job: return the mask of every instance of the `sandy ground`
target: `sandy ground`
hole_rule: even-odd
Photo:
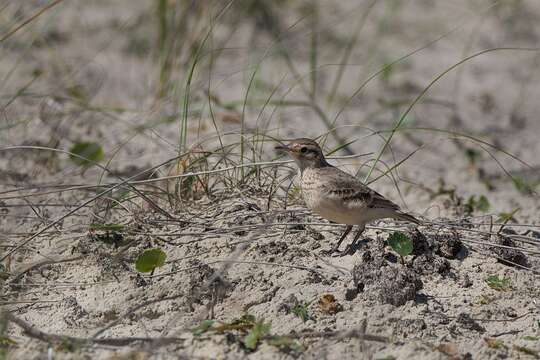
[[[479,55],[441,78],[412,109],[404,125],[415,130],[397,132],[382,160],[390,167],[412,154],[392,175],[377,180],[372,187],[432,223],[416,228],[386,220],[372,225],[357,250],[338,259],[324,254],[343,229],[307,212],[295,190],[285,202],[286,179],[279,187],[273,179],[284,179],[295,171],[285,166],[265,168],[262,176],[243,185],[225,182],[239,173],[221,173],[210,178],[225,179],[213,192],[175,207],[151,193],[165,187],[138,186],[173,218],[155,210],[137,195],[112,209],[110,200],[100,199],[70,215],[5,259],[2,265],[2,307],[42,332],[90,339],[153,338],[163,341],[137,341],[121,346],[38,340],[12,322],[2,338],[12,340],[7,359],[155,359],[184,358],[473,359],[538,358],[540,353],[539,218],[540,201],[535,193],[523,189],[522,182],[538,190],[540,111],[539,61],[540,3],[533,1],[376,1],[362,26],[362,19],[371,3],[318,1],[316,103],[337,127],[336,136],[349,143],[350,153],[378,152],[387,134],[401,114],[433,79],[462,59],[486,49],[505,48]],[[61,186],[111,184],[177,155],[178,120],[181,116],[185,69],[190,65],[181,54],[174,78],[180,85],[166,97],[156,101],[159,75],[154,7],[143,1],[81,1],[64,2],[4,43],[0,60],[2,117],[0,164],[0,252],[5,254],[97,193],[93,190],[52,191]],[[220,144],[214,134],[217,126],[226,145],[239,142],[239,116],[254,66],[259,66],[245,111],[246,133],[264,133],[273,138],[316,137],[328,130],[313,107],[264,104],[266,99],[307,102],[310,85],[310,52],[313,30],[304,2],[285,1],[274,9],[282,34],[281,44],[288,52],[304,86],[282,58],[263,18],[250,17],[234,6],[218,23],[212,37],[212,49],[221,49],[210,70],[204,61],[193,77],[189,133],[190,144],[203,138],[206,151]],[[36,149],[4,149],[9,146],[40,146],[66,150],[79,141],[97,141],[104,147],[109,174],[93,167],[82,172],[65,154]],[[40,0],[8,5],[1,12],[3,33],[44,5]],[[167,252],[167,263],[150,275],[135,271],[134,261],[143,250],[158,247]],[[402,262],[385,240],[396,228],[409,233],[414,240],[415,251]],[[361,28],[333,102],[328,100],[347,42],[357,28]],[[366,157],[331,160],[351,173],[367,174]],[[244,341],[254,323],[272,325],[254,349],[247,348]],[[126,225],[121,233],[89,230],[89,225],[98,221]],[[385,64],[416,52],[371,81],[356,95],[361,84]],[[256,160],[275,161],[274,141],[266,141]],[[485,197],[490,205],[466,210],[471,198]],[[496,219],[517,209],[502,234]],[[207,96],[209,72],[215,122],[211,119]],[[330,135],[324,149],[333,150],[339,139]],[[195,33],[199,14],[185,20]],[[487,280],[494,276],[505,281],[498,287]],[[208,317],[216,321],[207,329],[200,330]],[[484,142],[480,143],[456,134],[466,134]],[[501,259],[517,262],[522,266],[506,265]],[[172,344],[162,344],[165,338],[176,338]]]

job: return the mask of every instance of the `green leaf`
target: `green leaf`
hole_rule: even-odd
[[[485,281],[488,286],[493,289],[499,291],[505,291],[509,289],[510,285],[510,279],[508,278],[503,277],[501,278],[497,275],[492,275],[487,277]]]
[[[465,154],[471,165],[472,165],[476,164],[477,160],[481,157],[481,152],[476,149],[472,148],[466,148],[465,150]]]
[[[141,254],[138,257],[135,264],[137,271],[145,273],[153,271],[155,268],[163,266],[167,257],[165,252],[157,248],[153,248],[155,249],[150,249],[146,250]]]
[[[489,210],[490,206],[490,204],[487,198],[483,195],[481,195],[476,203],[476,208],[481,211],[483,212],[487,212]]]
[[[94,224],[90,224],[90,229],[93,230],[112,231],[116,231],[118,232],[123,230],[125,225],[121,224],[113,224],[115,223],[106,224],[92,223]]]
[[[413,244],[411,239],[405,234],[397,231],[393,233],[388,237],[388,242],[392,249],[398,253],[399,255],[403,257],[411,254],[413,250]]]
[[[519,177],[515,177],[514,176],[513,181],[515,187],[520,193],[525,194],[529,194],[534,191],[533,190],[533,186],[530,184],[525,180]]]
[[[517,223],[517,221],[515,217],[514,216],[517,212],[521,210],[520,208],[517,208],[512,211],[513,212],[508,213],[504,212],[499,213],[499,218],[495,221],[498,223],[503,223],[505,224],[511,221]]]
[[[246,336],[243,341],[244,345],[251,350],[255,350],[258,344],[259,340],[270,332],[271,323],[264,323],[264,320],[260,320],[255,323],[253,327]]]
[[[234,319],[229,323],[222,324],[214,327],[214,330],[219,333],[227,331],[231,331],[235,330],[246,331],[252,328],[255,324],[256,320],[254,316],[250,314],[243,314],[242,317]]]
[[[102,160],[104,157],[104,153],[102,148],[99,144],[92,142],[79,142],[72,146],[70,150],[71,153],[70,156],[71,161],[80,166],[87,167]]]
[[[200,325],[193,329],[192,328],[192,332],[195,336],[199,336],[208,331],[213,326],[214,322],[214,320],[205,320],[201,322]]]
[[[480,196],[477,200],[475,195],[471,195],[467,200],[466,204],[465,205],[465,210],[468,215],[470,215],[476,210],[483,211],[481,212],[486,212],[490,209],[490,204],[487,198],[483,195]]]

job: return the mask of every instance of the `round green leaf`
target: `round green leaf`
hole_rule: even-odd
[[[71,153],[70,158],[74,163],[80,166],[87,166],[91,165],[100,161],[104,158],[104,153],[102,148],[99,144],[92,142],[80,142],[73,145],[70,150]]]
[[[165,262],[167,256],[165,252],[158,248],[150,249],[146,250],[141,254],[138,257],[135,264],[137,271],[145,273],[153,271],[155,268],[163,266]]]
[[[395,251],[401,256],[406,256],[411,254],[413,250],[413,244],[411,239],[405,234],[401,232],[393,232],[388,238],[388,242],[391,247]]]

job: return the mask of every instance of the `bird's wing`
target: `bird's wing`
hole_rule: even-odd
[[[335,168],[327,177],[329,181],[323,186],[323,191],[326,197],[342,203],[348,207],[355,208],[373,208],[395,210],[399,210],[399,206],[386,198],[382,195],[366,186],[359,180],[351,175]]]

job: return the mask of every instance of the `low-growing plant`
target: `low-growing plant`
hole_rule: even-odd
[[[278,348],[282,351],[288,353],[299,354],[304,351],[304,348],[298,341],[287,336],[273,336],[268,339],[267,343]]]
[[[157,268],[163,266],[166,260],[167,255],[164,251],[158,248],[153,248],[155,249],[150,249],[146,250],[138,256],[135,265],[137,271],[145,273],[152,272]]]
[[[480,295],[475,301],[476,304],[483,305],[487,305],[491,303],[495,300],[495,298],[485,295]]]
[[[490,204],[487,198],[483,195],[479,195],[478,199],[476,195],[470,195],[465,204],[465,214],[468,216],[472,215],[475,211],[478,211],[485,212],[489,211],[490,205]]]
[[[92,142],[79,142],[70,147],[70,160],[77,165],[85,168],[90,166],[94,163],[101,161],[104,157],[104,152],[102,148],[98,143]]]
[[[214,320],[204,320],[195,328],[190,331],[196,336],[199,336],[205,333],[211,329],[215,322]]]
[[[388,238],[388,243],[391,247],[400,257],[402,264],[404,264],[404,257],[410,255],[413,251],[413,243],[409,236],[401,232],[397,231],[391,234]]]
[[[478,150],[474,148],[468,147],[465,150],[465,155],[468,160],[470,165],[473,166],[477,164],[477,162],[481,157],[482,153]]]
[[[497,223],[501,223],[505,224],[509,222],[513,222],[517,223],[518,222],[514,216],[514,215],[522,209],[518,208],[517,208],[512,211],[508,213],[509,212],[501,212],[497,215],[499,216],[497,220],[496,221]]]
[[[485,281],[488,286],[493,289],[499,291],[506,291],[510,289],[510,279],[505,277],[499,277],[499,275],[491,275],[487,277]]]
[[[245,347],[251,350],[255,350],[257,347],[261,339],[265,336],[269,334],[271,327],[271,323],[265,323],[263,318],[255,322],[253,326],[243,340]]]
[[[214,320],[204,320],[196,327],[190,331],[197,337],[203,334],[211,332],[221,334],[227,333],[232,339],[240,344],[246,349],[250,351],[255,351],[261,342],[265,341],[270,345],[275,346],[281,350],[287,352],[299,353],[303,351],[303,347],[293,338],[285,336],[270,335],[271,326],[271,322],[265,322],[263,318],[259,319],[250,314],[243,314],[240,318],[236,318],[226,323],[217,324],[218,322]]]
[[[312,319],[312,317],[309,313],[309,306],[312,302],[301,302],[293,307],[291,310],[292,313],[298,317],[304,322],[308,321],[308,320]]]

